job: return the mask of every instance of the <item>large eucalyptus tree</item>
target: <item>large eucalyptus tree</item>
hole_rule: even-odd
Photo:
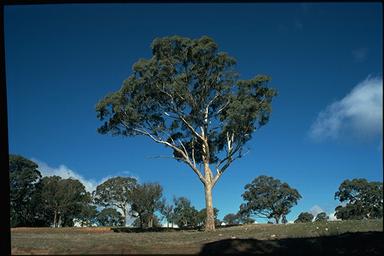
[[[261,126],[267,123],[271,110],[271,100],[277,94],[275,90],[267,87],[270,77],[263,75],[258,75],[249,80],[238,80],[238,74],[235,69],[236,60],[224,52],[220,52],[216,43],[211,38],[204,36],[198,39],[192,39],[176,36],[155,39],[152,44],[152,57],[148,59],[140,59],[133,66],[133,73],[123,83],[122,87],[117,91],[108,95],[98,103],[96,108],[99,119],[106,122],[97,130],[103,134],[110,133],[114,135],[130,136],[143,135],[172,149],[174,158],[187,164],[197,176],[204,186],[207,213],[206,230],[215,230],[212,200],[212,189],[223,174],[234,160],[242,156],[244,144],[251,139],[252,133]]]

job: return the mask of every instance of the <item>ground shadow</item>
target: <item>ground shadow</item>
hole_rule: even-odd
[[[339,235],[308,238],[293,238],[270,240],[244,239],[226,239],[205,244],[202,249],[199,255],[221,255],[225,254],[230,255],[248,255],[252,254],[257,255],[381,255],[384,253],[383,232],[361,232],[357,233],[346,233]]]

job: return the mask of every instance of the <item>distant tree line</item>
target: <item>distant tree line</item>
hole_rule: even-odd
[[[174,197],[171,203],[162,196],[163,189],[159,183],[145,183],[141,184],[133,177],[113,177],[98,185],[93,193],[87,192],[83,184],[78,180],[72,178],[64,179],[58,176],[43,177],[38,170],[38,165],[32,161],[17,155],[10,155],[9,167],[10,175],[10,203],[11,227],[28,226],[49,226],[53,227],[78,225],[83,226],[95,225],[100,226],[126,226],[127,217],[134,218],[133,226],[140,228],[160,227],[162,221],[166,222],[168,228],[176,225],[180,228],[205,229],[207,209],[197,210],[186,197]],[[287,223],[286,216],[301,197],[298,191],[286,183],[274,178],[262,175],[256,178],[249,184],[245,185],[245,191],[242,195],[245,203],[241,204],[238,212],[225,215],[222,221],[218,219],[218,209],[214,208],[214,217],[215,227],[222,224],[231,225],[249,224],[255,222],[254,217],[263,217],[269,219],[273,219],[275,223]],[[369,182],[363,178],[343,181],[334,197],[343,204],[335,208],[335,216],[341,220],[383,218],[383,187],[382,182]],[[324,211],[315,216],[307,212],[301,212],[294,223],[302,223],[316,221],[326,221],[330,218]]]

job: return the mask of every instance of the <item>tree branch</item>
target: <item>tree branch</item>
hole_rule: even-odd
[[[217,166],[216,164],[216,169],[217,173],[214,178],[213,181],[213,185],[215,185],[216,184],[218,180],[224,172],[230,165],[232,162],[241,157],[241,156],[240,152],[237,156],[234,157],[234,155],[241,149],[241,145],[240,147],[239,143],[233,151],[234,134],[232,133],[230,137],[228,133],[227,134],[227,145],[228,149],[227,151],[227,155],[225,158],[218,162]],[[220,164],[221,166],[224,162],[225,163],[223,167],[220,168]]]
[[[203,136],[198,133],[192,126],[192,125],[187,122],[181,113],[178,113],[179,118],[180,118],[190,131],[197,137],[203,141],[204,140]]]
[[[149,137],[154,141],[160,144],[163,144],[169,147],[170,147],[180,153],[183,157],[181,160],[188,164],[197,175],[203,184],[205,184],[205,180],[203,176],[200,171],[196,168],[190,160],[188,156],[189,155],[185,155],[185,152],[176,146],[168,142],[161,139],[156,138],[151,134],[143,128],[142,129],[134,128],[133,129],[133,130],[139,133]],[[124,126],[128,127],[123,123]]]

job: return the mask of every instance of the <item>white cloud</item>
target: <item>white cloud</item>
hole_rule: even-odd
[[[341,219],[338,219],[335,215],[336,212],[332,212],[334,213],[329,214],[329,221],[338,221]]]
[[[335,139],[339,138],[341,134],[355,135],[364,138],[374,137],[378,135],[382,135],[383,126],[382,125],[383,116],[382,112],[383,100],[383,86],[381,77],[369,77],[353,88],[351,92],[347,94],[344,98],[327,106],[325,110],[321,111],[312,125],[309,133],[310,137],[315,140],[321,140],[327,138]]]
[[[79,180],[85,187],[86,191],[91,192],[96,188],[97,184],[94,180],[85,178],[71,169],[64,165],[60,165],[59,167],[52,167],[47,164],[47,163],[34,159],[31,160],[36,163],[38,165],[38,169],[41,173],[43,177],[46,176],[55,176],[53,175],[59,176],[64,179],[72,178],[75,179]]]
[[[311,213],[314,217],[318,216],[316,215],[322,212],[324,212],[324,211],[320,206],[316,205],[315,205],[310,209],[309,213]]]
[[[359,49],[355,49],[352,51],[352,55],[355,62],[362,62],[366,60],[368,53],[368,49],[366,48],[357,48]]]
[[[38,169],[41,173],[43,177],[46,176],[55,176],[53,175],[59,176],[64,179],[71,178],[79,180],[85,187],[86,191],[91,192],[95,190],[97,186],[110,178],[118,176],[128,176],[133,177],[139,180],[137,176],[131,175],[130,176],[131,172],[127,171],[120,172],[115,175],[113,175],[107,176],[103,178],[98,182],[97,182],[93,179],[88,179],[84,177],[75,171],[64,165],[60,165],[59,167],[52,167],[50,166],[46,163],[42,161],[32,158],[31,160],[34,162],[38,165]]]

